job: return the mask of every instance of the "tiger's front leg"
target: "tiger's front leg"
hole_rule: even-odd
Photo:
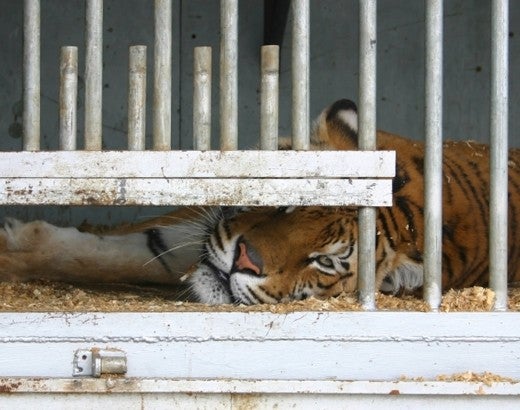
[[[0,281],[25,281],[39,279],[76,283],[96,282],[101,283],[164,284],[178,284],[183,274],[199,259],[201,238],[197,238],[197,233],[201,236],[204,232],[199,228],[192,228],[197,222],[192,219],[174,219],[165,227],[164,220],[134,225],[101,235],[81,231],[71,227],[58,227],[43,221],[24,223],[14,219],[8,219],[0,233]]]

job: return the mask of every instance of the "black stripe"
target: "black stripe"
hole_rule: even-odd
[[[220,235],[220,223],[215,230],[214,234],[211,236],[214,237],[217,243],[217,246],[222,250],[224,250],[224,245],[222,241],[222,239]],[[221,223],[222,226],[226,232],[225,220],[222,220]]]
[[[396,248],[394,238],[389,228],[387,220],[385,216],[386,212],[390,216],[393,226],[393,231],[397,235],[399,235],[397,225],[394,217],[392,213],[391,212],[391,207],[390,210],[382,209],[379,210],[379,219],[382,225],[382,233],[389,242],[391,247],[394,251]]]
[[[485,180],[482,176],[482,171],[475,162],[470,162],[469,165],[471,169],[473,169],[475,176],[478,180],[478,185],[482,188],[478,191],[472,183],[471,188],[475,195],[479,199],[478,203],[482,213],[482,219],[484,226],[488,227],[487,232],[489,231],[490,216],[489,214],[490,210],[489,205],[489,192],[490,188],[489,183],[489,179]],[[487,251],[487,255],[481,254],[481,261],[483,260],[487,263],[489,263],[489,247],[484,247]],[[479,278],[486,273],[484,272],[480,272]],[[477,264],[477,268],[481,264]],[[480,283],[480,279],[479,281],[474,283]]]
[[[251,298],[251,297],[241,290],[239,288],[239,298],[248,305],[252,305],[257,303]],[[246,289],[248,289],[251,293],[251,287],[250,289],[249,285],[246,285]]]
[[[147,238],[147,245],[150,250],[168,273],[172,273],[171,269],[163,258],[164,253],[169,249],[165,244],[159,229],[154,228],[144,231]]]
[[[469,200],[473,199],[476,204],[480,218],[480,221],[487,226],[489,222],[489,208],[485,198],[484,199],[470,179],[467,173],[462,169],[461,165],[454,161],[450,161],[454,168],[459,173],[454,173],[455,178],[458,185],[463,192],[468,201]],[[482,246],[478,246],[479,242],[477,242],[477,247],[471,250],[474,252],[474,256],[483,255],[485,252],[487,258],[487,252],[488,248],[485,244],[482,250]],[[477,172],[474,176],[479,179],[482,187],[489,187],[482,179],[480,172]],[[473,257],[472,261],[474,266],[477,266],[481,263]],[[469,273],[473,268],[472,266],[467,272]],[[479,221],[479,218],[475,218],[476,221]],[[474,171],[476,167],[472,167]]]
[[[456,186],[460,187],[460,188],[464,194],[464,196],[469,197],[469,193],[465,187],[464,186],[459,174],[456,171],[448,162],[448,158],[445,158],[443,162],[443,166],[449,170],[450,174],[450,179],[453,179]],[[446,185],[451,186],[451,182]]]
[[[450,282],[455,278],[455,273],[451,262],[451,258],[447,255],[445,251],[443,252],[442,253],[442,271],[446,273],[447,273],[448,279],[450,281],[449,286],[452,287],[454,282]],[[448,284],[447,283],[443,283],[441,287],[442,288],[444,289],[444,287],[448,286]]]
[[[279,301],[280,299],[280,297],[278,297],[271,292],[266,289],[265,286],[261,285],[258,285],[259,289],[263,292],[269,297],[270,297],[275,300]]]
[[[339,278],[332,283],[328,285],[324,284],[323,285],[319,279],[318,278],[317,287],[320,289],[326,290],[330,289],[336,285],[341,279],[342,278]]]
[[[395,203],[397,207],[403,214],[407,222],[408,229],[404,228],[411,234],[413,242],[417,240],[417,235],[418,235],[415,222],[414,213],[409,205],[414,205],[412,201],[408,198],[404,196],[395,196]],[[422,208],[417,210],[422,213]],[[418,209],[420,207],[415,205]]]
[[[508,246],[509,250],[508,279],[509,281],[513,280],[516,273],[516,265],[519,258],[518,254],[519,248],[519,241],[517,229],[517,222],[516,218],[517,210],[515,205],[511,199],[511,194],[510,192],[509,205],[509,212],[510,214],[508,218],[509,224],[508,228],[509,230],[509,242]]]

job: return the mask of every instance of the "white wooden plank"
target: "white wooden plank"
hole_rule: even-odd
[[[6,178],[59,178],[135,178],[139,177],[152,178],[240,178],[244,177],[261,178],[293,178],[390,177],[395,176],[395,151],[316,151],[308,152],[286,151],[168,151],[164,152],[146,151],[133,152],[123,151],[105,151],[99,152],[77,151],[68,152],[58,151],[56,152],[0,152],[0,176]]]
[[[206,393],[195,390],[185,391],[172,390],[167,392],[154,393],[114,392],[109,386],[124,384],[130,387],[139,385],[141,380],[119,380],[109,379],[96,382],[107,386],[105,394],[85,392],[76,388],[84,384],[76,380],[57,380],[56,384],[62,382],[67,385],[63,391],[40,393],[40,386],[52,381],[40,379],[34,381],[34,390],[20,393],[17,386],[23,387],[26,381],[12,378],[5,383],[6,393],[1,396],[3,407],[11,409],[48,409],[63,408],[74,410],[95,409],[100,408],[137,410],[200,409],[214,410],[251,408],[258,409],[290,408],[305,409],[368,409],[372,410],[413,409],[436,410],[440,408],[449,408],[450,410],[509,409],[518,408],[518,395],[513,387],[508,389],[513,393],[493,394],[494,386],[487,386],[483,383],[466,383],[466,388],[461,388],[457,394],[445,394],[437,388],[431,393],[426,387],[421,394],[409,394],[398,389],[405,383],[388,383],[387,388],[396,387],[383,393],[372,393],[370,388],[366,391],[361,390],[352,392],[347,388],[332,394],[310,393],[256,393],[255,387],[264,383],[257,381],[250,381],[252,392],[238,392],[232,389],[237,381],[222,381],[230,386],[228,391],[221,393]],[[380,382],[366,382],[362,385],[369,387],[384,385]],[[450,383],[443,383],[441,387],[450,387]],[[348,382],[336,384],[349,386]],[[179,383],[171,381],[173,386]],[[162,382],[160,379],[152,382]],[[317,386],[322,382],[316,381]],[[200,381],[204,385],[207,381]]]
[[[324,206],[392,206],[392,188],[390,179],[296,179],[292,180],[276,179],[181,179],[155,178],[128,179],[116,178],[109,179],[95,178],[24,178],[12,179],[0,178],[0,205],[41,205],[45,204],[64,205],[211,205],[247,206],[319,205]]]
[[[404,381],[354,381],[332,380],[251,380],[229,379],[188,379],[146,378],[135,379],[121,378],[112,378],[107,384],[107,379],[80,378],[0,378],[0,386],[12,386],[10,393],[28,393],[32,392],[47,393],[157,393],[188,393],[192,392],[205,393],[242,393],[293,394],[348,395],[356,394],[373,395],[404,395],[443,395],[447,396],[468,395],[516,396],[520,395],[520,383],[499,382],[490,384],[479,382]]]
[[[401,376],[433,379],[439,375],[471,371],[481,373],[487,371],[520,380],[520,346],[519,313],[456,313],[326,312],[300,312],[281,315],[266,313],[238,313],[178,312],[174,313],[96,313],[60,314],[14,313],[0,315],[0,367],[3,376],[50,377],[70,377],[72,373],[72,358],[75,350],[96,347],[109,347],[124,350],[128,359],[128,377],[215,378],[270,380],[399,380]]]

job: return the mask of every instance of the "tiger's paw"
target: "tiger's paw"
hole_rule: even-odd
[[[0,242],[3,246],[3,250],[9,252],[26,251],[40,247],[42,244],[46,243],[51,235],[53,226],[43,221],[35,221],[26,223],[14,218],[5,218],[4,228],[0,232],[2,241]]]

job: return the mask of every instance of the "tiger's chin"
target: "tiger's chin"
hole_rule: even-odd
[[[232,294],[230,286],[229,275],[224,272],[220,271],[216,268],[200,263],[195,270],[190,276],[190,287],[196,298],[200,302],[210,305],[227,304],[236,302],[236,301]]]

